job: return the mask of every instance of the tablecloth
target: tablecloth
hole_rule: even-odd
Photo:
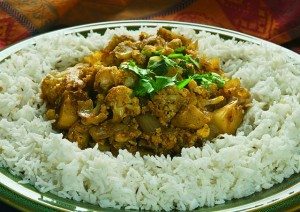
[[[212,25],[234,30],[242,32],[259,37],[284,46],[300,53],[300,1],[296,0],[163,0],[108,0],[104,1],[88,0],[0,0],[0,49],[5,47],[25,38],[44,32],[50,31],[54,29],[88,23],[116,20],[139,19],[171,20],[198,23]]]

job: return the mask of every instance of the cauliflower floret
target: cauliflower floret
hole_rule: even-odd
[[[103,91],[107,91],[111,88],[117,85],[125,85],[129,87],[133,86],[137,80],[137,77],[132,73],[128,71],[124,71],[119,69],[115,66],[110,67],[100,66],[100,68],[97,73],[95,77],[94,85],[94,89],[98,91],[99,92]]]
[[[136,62],[138,64],[142,66],[147,62],[146,60],[146,56],[143,54],[138,50],[133,50],[131,55],[132,57]]]
[[[48,74],[42,82],[41,86],[42,92],[42,98],[52,105],[54,105],[55,101],[60,97],[65,90],[77,90],[77,87],[78,88],[82,89],[85,85],[85,83],[80,77],[82,70],[88,66],[85,64],[80,63],[73,67],[68,68],[64,71],[60,72],[55,70]]]
[[[162,90],[157,93],[152,99],[152,101],[149,101],[148,106],[149,107],[151,112],[159,118],[161,124],[163,125],[167,125],[180,109],[180,108],[188,103],[190,94],[190,92],[186,89],[179,90],[176,86],[168,86]]]
[[[132,55],[132,51],[137,48],[135,46],[135,45],[136,44],[130,41],[125,41],[120,43],[115,47],[116,48],[112,51],[115,53],[116,58],[120,59],[121,60],[126,60],[130,59]]]
[[[91,127],[83,125],[80,121],[78,121],[72,125],[68,132],[67,137],[70,141],[75,142],[78,144],[79,148],[84,149],[88,147],[89,139],[90,141],[91,137],[89,133],[89,128]]]
[[[104,96],[100,94],[97,95],[97,100],[95,108],[93,102],[91,99],[84,101],[78,101],[78,114],[81,119],[81,122],[86,125],[97,125],[107,119],[108,115],[107,107],[103,104]]]
[[[139,100],[137,97],[133,97],[132,94],[133,91],[129,88],[125,86],[119,85],[121,86],[117,86],[110,89],[105,99],[106,102],[108,106],[112,108],[113,114],[113,122],[121,122],[123,118],[130,116],[136,116],[140,114],[141,113],[141,109],[139,105]]]
[[[174,50],[178,48],[182,47],[182,41],[178,38],[176,38],[172,40],[167,44],[168,47],[174,49]]]
[[[191,40],[187,38],[182,35],[177,34],[169,30],[164,28],[160,28],[157,33],[158,36],[160,36],[167,41],[172,41],[174,39],[180,39],[185,46],[188,46],[191,42]]]
[[[104,48],[103,52],[109,52],[113,51],[118,44],[125,41],[130,41],[134,42],[135,41],[131,36],[123,35],[120,36],[114,35],[110,41],[109,41],[108,45]]]
[[[138,130],[138,125],[133,118],[130,122],[125,124],[123,123],[116,123],[109,120],[97,126],[94,126],[90,128],[89,132],[93,139],[98,144],[98,148],[102,151],[112,151],[113,155],[117,155],[118,149],[126,149],[131,152],[137,152],[137,143],[136,138],[140,136],[142,131]]]
[[[41,87],[42,93],[42,97],[47,103],[51,105],[55,105],[56,100],[60,98],[65,90],[74,91],[79,90],[83,90],[87,86],[91,85],[95,75],[95,69],[92,68],[85,64],[80,63],[61,72],[57,71],[54,71],[47,75],[42,82]]]

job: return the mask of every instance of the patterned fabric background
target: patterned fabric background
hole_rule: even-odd
[[[77,0],[0,0],[0,49],[6,46],[33,35],[59,28],[94,22],[114,20],[135,19],[149,19],[172,20],[207,24],[235,30],[256,36],[282,45],[300,53],[300,1],[296,0],[197,0],[142,0],[108,0],[104,1],[90,0],[81,1]]]

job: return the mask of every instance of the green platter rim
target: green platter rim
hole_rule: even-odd
[[[117,21],[96,23],[77,26],[54,31],[50,32],[27,39],[0,51],[0,63],[11,55],[24,48],[34,44],[40,39],[44,37],[53,35],[57,33],[66,34],[78,33],[85,35],[91,31],[97,32],[103,34],[106,29],[111,29],[120,27],[124,27],[130,30],[136,30],[142,26],[152,27],[161,26],[173,28],[176,27],[183,27],[200,31],[205,31],[213,34],[217,34],[224,39],[234,39],[274,48],[280,48],[290,57],[294,59],[296,63],[300,63],[300,56],[296,53],[272,43],[246,34],[226,29],[211,26],[184,22],[166,21],[134,20],[129,20],[125,21]],[[99,206],[62,198],[50,193],[41,193],[31,185],[17,183],[22,179],[10,173],[8,169],[4,167],[0,167],[0,200],[20,210],[25,211],[37,210],[40,211],[94,211],[98,210],[105,211],[120,211],[112,208],[100,208]],[[213,207],[206,207],[197,209],[203,211],[250,211],[254,210],[271,211],[283,210],[289,208],[300,209],[300,173],[293,175],[289,178],[267,190],[262,191],[240,199],[230,200],[223,204],[217,205]]]

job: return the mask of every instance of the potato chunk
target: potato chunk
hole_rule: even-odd
[[[234,134],[241,123],[243,119],[244,115],[244,111],[242,107],[243,106],[238,105],[236,100],[213,112],[213,123],[218,129],[220,133]]]
[[[199,129],[201,128],[211,120],[210,115],[211,114],[205,113],[193,105],[188,105],[187,107],[182,110],[178,113],[176,115],[172,120],[171,122],[172,124],[173,125],[180,128],[195,129]]]
[[[59,112],[56,126],[60,129],[67,129],[71,127],[77,120],[78,119],[77,110],[77,105],[76,101],[72,98],[70,93],[69,92],[65,92],[63,96],[63,98]]]

